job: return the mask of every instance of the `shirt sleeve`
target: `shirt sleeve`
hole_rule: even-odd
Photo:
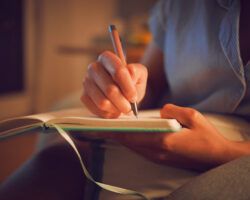
[[[156,44],[158,46],[163,50],[164,50],[164,45],[166,30],[166,21],[168,9],[168,5],[166,4],[170,3],[166,0],[159,0],[154,7],[151,12],[151,16],[149,20],[149,27],[151,32],[153,36],[153,40]]]

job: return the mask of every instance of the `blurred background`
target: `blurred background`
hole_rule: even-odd
[[[138,62],[143,54],[145,47],[151,38],[147,24],[150,11],[157,0],[90,0],[0,0],[0,7],[0,116],[0,120],[11,117],[43,112],[71,107],[81,106],[80,100],[81,90],[81,83],[87,67],[90,62],[97,58],[98,54],[104,50],[112,50],[108,32],[108,24],[114,24],[117,26],[125,44],[128,62]],[[35,149],[38,136],[34,134],[14,138],[2,141],[0,141],[0,183],[28,158],[31,156]]]

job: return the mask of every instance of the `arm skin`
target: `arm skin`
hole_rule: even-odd
[[[142,109],[149,109],[156,108],[157,102],[162,96],[162,91],[166,91],[168,87],[166,77],[165,75],[163,65],[164,67],[163,60],[163,54],[161,50],[157,45],[152,42],[152,43],[149,44],[141,61],[142,64],[147,67],[148,71],[148,78],[147,83],[146,94],[143,100],[140,105],[141,110]]]

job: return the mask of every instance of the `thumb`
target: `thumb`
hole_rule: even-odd
[[[171,104],[167,104],[161,109],[160,113],[162,118],[171,118],[175,119],[181,123],[183,125],[189,128],[193,127],[196,123],[200,121],[202,117],[201,113],[194,109],[186,107],[182,107]]]

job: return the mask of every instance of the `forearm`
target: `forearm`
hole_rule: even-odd
[[[232,141],[224,138],[224,142],[220,142],[220,144],[219,145],[215,145],[216,149],[213,153],[215,160],[214,166],[216,166],[221,165],[236,159],[240,157],[250,155],[250,141]]]
[[[250,155],[250,141],[240,141],[242,142],[229,141],[228,149],[226,157],[227,161],[228,161],[238,158],[242,156]]]
[[[139,108],[144,110],[147,109],[152,109],[156,108],[156,106],[157,102],[156,104],[157,98],[156,100],[155,95],[153,91],[154,91],[153,88],[152,88],[150,83],[148,82],[146,90],[145,96],[142,101],[141,103],[140,101]]]
[[[143,109],[155,108],[157,104],[157,100],[161,99],[162,94],[166,91],[168,87],[166,77],[164,71],[164,69],[163,54],[161,50],[157,45],[152,42],[153,43],[149,44],[141,61],[141,63],[147,67],[148,71],[148,78],[146,92],[145,96],[143,100],[140,105]]]

